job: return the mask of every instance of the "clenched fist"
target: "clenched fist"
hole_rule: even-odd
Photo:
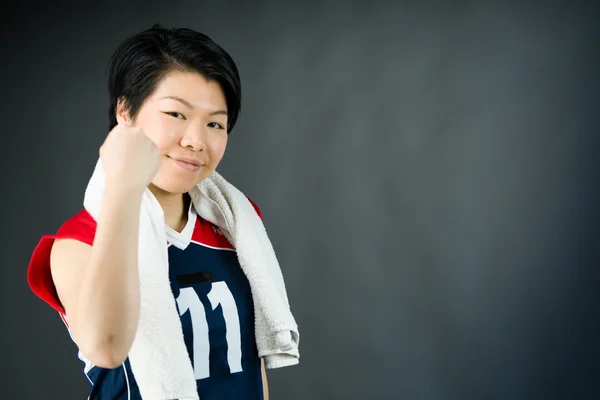
[[[122,124],[118,124],[113,128],[100,148],[100,157],[106,178],[106,184],[111,187],[126,190],[138,190],[142,192],[151,182],[157,173],[161,165],[161,154],[156,144],[149,139],[140,128]]]

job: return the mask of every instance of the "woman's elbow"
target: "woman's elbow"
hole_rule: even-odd
[[[89,360],[93,365],[101,368],[110,369],[114,369],[120,367],[125,361],[127,357],[124,357],[120,355],[108,352],[104,352],[95,355],[89,358]]]
[[[95,366],[108,369],[112,369],[120,367],[125,361],[128,355],[128,351],[124,349],[124,346],[120,346],[111,339],[107,339],[109,340],[97,341],[94,343],[89,343],[85,346],[80,346],[80,350],[86,359]]]

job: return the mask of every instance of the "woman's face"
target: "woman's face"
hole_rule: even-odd
[[[156,90],[145,100],[133,122],[135,126],[141,128],[144,132],[159,148],[161,152],[162,164],[152,183],[161,190],[174,194],[186,193],[194,186],[213,172],[223,157],[228,140],[227,127],[227,110],[225,97],[219,84],[215,81],[209,81],[203,76],[194,72],[172,71],[157,86]],[[120,105],[117,110],[117,122],[127,124],[128,114]]]

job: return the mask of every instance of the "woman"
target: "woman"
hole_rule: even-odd
[[[55,235],[43,237],[33,254],[29,270],[29,280],[32,290],[61,314],[85,364],[84,371],[91,385],[90,399],[141,399],[140,390],[128,356],[136,335],[140,313],[140,277],[137,273],[141,196],[148,188],[159,204],[163,212],[168,250],[169,278],[172,293],[177,302],[185,345],[193,365],[198,394],[201,399],[262,399],[268,397],[265,363],[258,355],[255,334],[253,296],[249,282],[237,259],[235,250],[219,228],[198,215],[187,192],[215,171],[225,152],[229,134],[235,125],[241,106],[241,84],[236,65],[229,55],[206,35],[187,29],[169,30],[155,26],[128,39],[116,50],[109,64],[110,132],[100,149],[100,159],[106,178],[97,221],[85,209],[65,222]],[[233,301],[214,301],[216,287]],[[199,326],[205,327],[208,334],[200,335]],[[193,312],[192,306],[205,309]],[[259,217],[260,210],[252,203]]]

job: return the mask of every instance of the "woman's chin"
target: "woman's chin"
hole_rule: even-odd
[[[152,183],[155,187],[164,192],[171,194],[183,194],[188,192],[199,183],[207,177],[202,176],[198,178],[193,180],[187,179],[170,179],[166,180],[162,179],[155,179]]]

